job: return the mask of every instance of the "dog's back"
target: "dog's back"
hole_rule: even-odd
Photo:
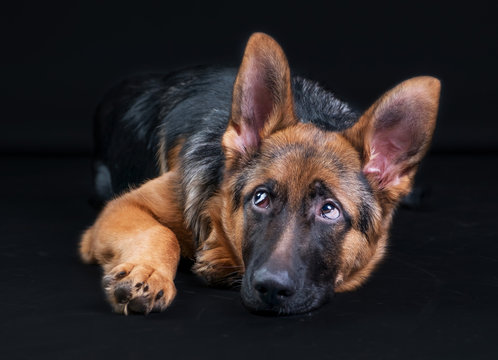
[[[95,119],[95,187],[100,200],[104,201],[161,174],[168,170],[167,153],[181,144],[183,148],[181,156],[188,156],[188,161],[199,177],[215,185],[219,180],[223,157],[220,141],[229,119],[233,85],[236,75],[236,68],[214,68],[199,67],[179,71],[166,75],[155,74],[138,76],[125,81],[111,90],[98,107]],[[325,130],[336,131],[346,129],[355,123],[359,115],[314,82],[295,76],[292,83],[296,113],[302,122],[310,122]]]

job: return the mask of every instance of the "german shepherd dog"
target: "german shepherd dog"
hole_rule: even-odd
[[[243,304],[251,311],[278,314],[289,314],[307,312],[320,306],[336,292],[350,291],[363,283],[384,255],[393,213],[401,199],[410,192],[416,170],[429,145],[434,130],[439,100],[440,82],[432,77],[417,77],[405,81],[386,93],[362,114],[358,114],[314,82],[291,75],[286,57],[277,42],[261,32],[250,37],[239,69],[196,68],[167,75],[149,75],[127,81],[111,91],[98,108],[96,118],[96,186],[101,198],[110,199],[93,225],[81,236],[80,253],[84,262],[95,262],[103,266],[103,286],[108,300],[117,313],[146,313],[165,310],[176,295],[174,280],[180,256],[194,260],[193,271],[212,285],[240,285]]]

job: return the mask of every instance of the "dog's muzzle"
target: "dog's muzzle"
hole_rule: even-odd
[[[279,315],[284,315],[301,313],[311,311],[326,301],[325,292],[320,290],[313,286],[304,286],[303,279],[291,271],[282,269],[272,269],[266,266],[262,266],[254,271],[247,271],[242,282],[241,294],[244,305],[251,311],[257,313]]]

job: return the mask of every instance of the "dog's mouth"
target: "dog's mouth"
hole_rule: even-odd
[[[334,292],[325,288],[313,284],[289,290],[271,282],[264,286],[259,285],[254,283],[254,281],[249,281],[249,277],[244,276],[241,288],[241,296],[244,306],[251,312],[259,315],[272,316],[283,316],[301,314],[309,312],[318,308],[328,301],[332,296]]]

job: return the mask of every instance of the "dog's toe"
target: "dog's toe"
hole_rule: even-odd
[[[142,296],[143,297],[137,297],[132,299],[128,304],[128,309],[133,312],[146,314],[151,311],[149,311],[149,305],[150,301],[151,300],[146,297]]]
[[[126,303],[130,300],[132,296],[131,289],[130,285],[127,283],[123,284],[119,284],[115,289],[114,292],[114,296],[117,302],[122,304]]]

